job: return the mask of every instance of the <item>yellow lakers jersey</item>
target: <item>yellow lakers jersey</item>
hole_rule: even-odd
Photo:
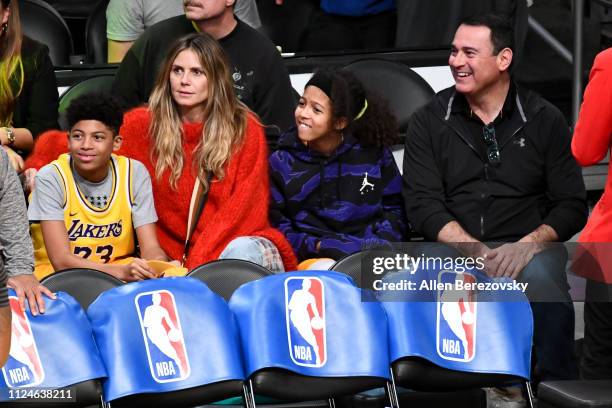
[[[135,248],[134,231],[132,221],[133,192],[131,183],[132,179],[132,164],[130,159],[122,156],[112,155],[109,165],[109,170],[112,181],[112,187],[110,196],[105,206],[101,208],[91,205],[79,188],[73,176],[70,154],[63,154],[51,164],[58,173],[63,183],[63,201],[64,219],[71,250],[74,254],[95,262],[104,263],[114,262],[133,255]],[[54,272],[49,260],[45,247],[41,229],[39,223],[32,223],[31,228],[35,258],[35,275],[39,280]]]

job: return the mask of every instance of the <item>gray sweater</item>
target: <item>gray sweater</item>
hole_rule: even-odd
[[[12,276],[33,273],[33,247],[29,232],[29,227],[26,210],[26,205],[23,191],[17,175],[11,165],[4,149],[0,148],[0,307],[8,305],[6,282],[8,276]]]

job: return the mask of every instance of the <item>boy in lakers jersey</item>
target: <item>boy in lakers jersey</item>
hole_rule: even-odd
[[[70,268],[87,268],[100,270],[125,281],[142,280],[156,276],[145,260],[169,260],[157,241],[155,225],[157,218],[153,202],[150,176],[143,164],[135,160],[112,154],[122,145],[122,137],[117,133],[122,121],[122,110],[111,95],[91,94],[77,97],[67,109],[69,154],[60,155],[58,159],[40,169],[35,178],[35,187],[31,197],[28,211],[35,254],[35,275],[39,280],[55,271]],[[135,257],[136,248],[135,237],[138,241],[141,257]]]

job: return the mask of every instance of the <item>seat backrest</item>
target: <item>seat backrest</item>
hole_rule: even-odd
[[[388,345],[385,314],[380,304],[374,301],[364,301],[363,294],[346,275],[331,271],[298,271],[289,273],[273,275],[245,284],[236,290],[229,303],[238,323],[247,373],[254,387],[254,392],[280,399],[301,400],[323,399],[353,393],[385,385],[389,378]]]
[[[42,284],[48,288],[53,292],[63,291],[69,294],[77,300],[83,309],[87,309],[92,302],[103,292],[123,284],[122,281],[108,274],[96,270],[80,268],[61,270],[42,279]]]
[[[59,106],[58,110],[59,114],[59,120],[60,128],[64,130],[68,130],[68,124],[65,116],[66,111],[72,100],[81,95],[92,92],[110,92],[111,89],[113,76],[111,75],[101,75],[87,78],[73,85],[62,94],[59,99]]]
[[[55,9],[45,2],[41,0],[20,0],[19,4],[20,12],[20,18],[24,34],[48,46],[51,60],[55,66],[70,64],[70,57],[73,53],[73,43],[71,33],[65,21]]]
[[[400,252],[388,250],[366,250],[351,254],[339,260],[329,268],[329,270],[343,273],[351,277],[357,286],[364,289],[372,289],[374,280],[383,277],[378,274],[373,273],[373,265],[374,258],[379,258],[388,257],[392,258]]]
[[[92,8],[96,4],[98,0],[44,0],[48,3],[56,10],[66,19],[86,19],[90,12]]]
[[[413,112],[426,104],[434,94],[433,90],[424,79],[406,65],[402,63],[379,59],[365,59],[356,61],[347,65],[343,68],[355,74],[368,90],[374,92],[387,99],[393,112],[398,120],[400,133],[405,134],[408,122]]]
[[[270,270],[262,266],[245,260],[231,259],[221,259],[198,266],[188,273],[188,276],[198,279],[203,282],[214,292],[221,296],[228,301],[236,289],[244,283],[259,279],[272,274]]]
[[[90,306],[87,312],[92,325],[95,339],[108,372],[108,378],[103,384],[104,400],[120,406],[194,406],[234,396],[241,395],[244,376],[237,330],[231,313],[226,302],[197,279],[186,277],[173,277],[134,282],[105,292]]]
[[[530,306],[525,294],[512,286],[513,280],[507,279],[494,281],[482,272],[472,268],[454,271],[427,263],[430,268],[420,267],[415,271],[387,274],[383,280],[385,284],[409,288],[411,283],[413,290],[396,290],[379,296],[383,303],[389,322],[390,356],[397,384],[415,389],[445,391],[477,387],[488,387],[529,378],[530,373],[533,326]],[[417,335],[414,331],[414,327],[419,327]]]
[[[95,6],[88,17],[86,25],[85,39],[87,52],[87,62],[99,64],[105,64],[107,61],[107,48],[106,25],[106,10],[109,0],[100,0]]]
[[[0,401],[10,399],[9,388],[28,387],[59,389],[70,386],[71,392],[80,394],[74,401],[75,408],[96,404],[100,401],[100,389],[98,380],[106,377],[106,371],[93,338],[90,324],[83,310],[74,298],[63,292],[58,293],[55,300],[45,299],[46,312],[33,318],[28,307],[26,311],[21,310],[16,293],[11,290],[8,295],[12,314],[11,347],[8,361],[2,368],[0,379]],[[36,406],[47,405],[50,401],[33,399],[29,402],[41,404],[24,406]]]

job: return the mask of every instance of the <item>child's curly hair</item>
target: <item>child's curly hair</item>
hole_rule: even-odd
[[[118,133],[123,119],[123,110],[121,105],[116,98],[109,94],[103,93],[88,93],[79,96],[72,100],[66,111],[66,116],[68,123],[70,129],[78,122],[82,120],[96,120],[102,123],[112,130],[115,135]]]
[[[344,130],[356,137],[363,146],[389,146],[399,143],[398,123],[386,100],[374,93],[365,89],[361,81],[351,72],[344,70],[333,70],[325,69],[315,72],[310,82],[317,83],[319,78],[325,83],[331,83],[331,91],[329,95],[332,107],[332,115],[334,119],[345,117],[348,124]]]

